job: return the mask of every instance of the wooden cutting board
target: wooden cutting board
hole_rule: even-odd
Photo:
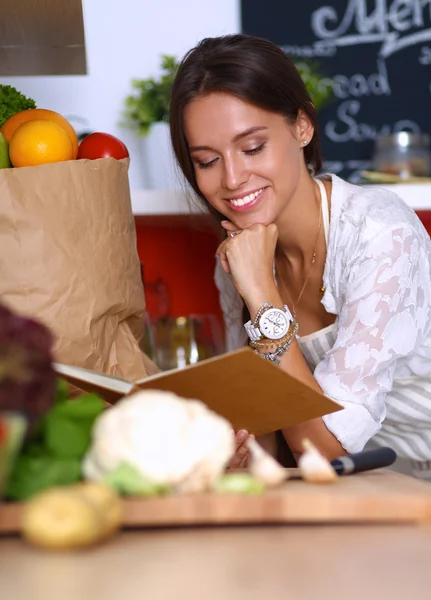
[[[124,527],[149,527],[273,523],[286,524],[311,523],[333,524],[348,523],[431,523],[431,484],[390,471],[382,470],[342,477],[334,484],[311,484],[296,478],[289,480],[281,487],[256,496],[216,494],[212,493],[142,499],[136,498],[124,500],[125,510]],[[21,505],[4,503],[0,505],[0,534],[18,533]]]

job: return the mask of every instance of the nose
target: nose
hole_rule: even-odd
[[[248,181],[249,177],[249,172],[245,163],[242,157],[235,156],[225,157],[224,163],[223,184],[226,189],[235,190]]]

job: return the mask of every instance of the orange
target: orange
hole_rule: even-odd
[[[45,109],[28,109],[14,114],[4,123],[0,131],[10,144],[13,135],[19,126],[28,121],[38,119],[44,119],[55,122],[67,132],[72,142],[73,152],[72,158],[75,159],[78,154],[78,138],[76,133],[70,122],[57,112]]]
[[[17,167],[34,166],[49,163],[71,160],[73,157],[73,148],[71,140],[69,136],[63,128],[53,121],[49,121],[44,119],[28,121],[24,123],[16,130],[11,139],[9,147],[9,155],[13,166]]]

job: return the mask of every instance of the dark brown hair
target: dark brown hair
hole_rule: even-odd
[[[263,109],[283,115],[291,122],[295,121],[300,110],[307,114],[314,128],[313,138],[309,145],[304,149],[305,161],[317,173],[322,165],[316,112],[304,83],[293,63],[279,47],[266,39],[242,34],[233,34],[214,38],[205,38],[185,55],[181,62],[172,87],[169,118],[171,138],[176,159],[186,179],[198,196],[207,204],[197,185],[194,169],[190,156],[184,130],[184,109],[197,96],[214,92],[222,92],[234,95]]]

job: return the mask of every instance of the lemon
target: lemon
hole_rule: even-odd
[[[50,163],[71,160],[73,159],[73,149],[72,142],[67,132],[55,122],[43,119],[28,121],[19,126],[10,140],[9,153],[11,161],[14,167],[18,167],[35,166]]]

